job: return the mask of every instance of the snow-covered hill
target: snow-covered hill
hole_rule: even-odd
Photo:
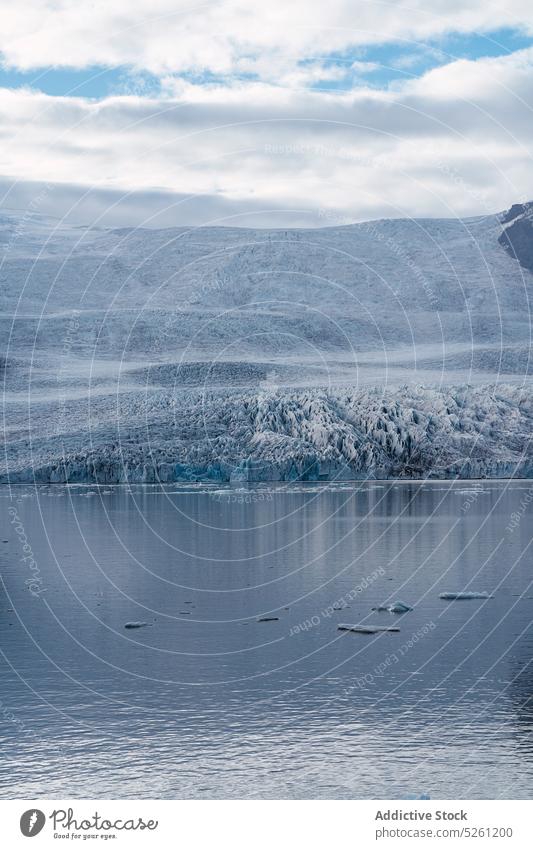
[[[506,214],[463,220],[388,220],[310,230],[254,230],[222,228],[153,230],[72,228],[34,214],[0,213],[0,322],[6,451],[2,480],[51,479],[84,479],[174,479],[208,475],[218,479],[308,476],[529,474],[529,398],[533,233],[527,204],[515,206]]]
[[[71,351],[96,356],[172,353],[191,349],[200,354],[222,354],[229,345],[233,359],[237,351],[257,355],[338,351],[393,350],[399,346],[458,342],[480,344],[529,340],[529,297],[533,278],[500,243],[512,233],[500,215],[468,220],[387,220],[313,230],[254,230],[223,228],[160,230],[105,230],[62,227],[34,216],[21,220],[6,214],[0,216],[2,316],[4,335],[11,332],[10,347],[60,350],[64,344],[74,310],[78,311],[76,332],[68,339]]]

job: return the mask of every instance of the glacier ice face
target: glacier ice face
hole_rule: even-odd
[[[100,483],[193,481],[202,480],[235,482],[383,478],[434,478],[533,477],[532,423],[533,396],[521,388],[500,386],[497,391],[484,387],[455,387],[441,388],[405,387],[384,393],[378,390],[338,391],[311,390],[299,391],[280,390],[270,396],[250,392],[212,393],[163,391],[92,399],[89,411],[85,399],[70,404],[68,417],[62,417],[59,405],[46,401],[32,406],[31,418],[20,408],[18,425],[7,435],[6,452],[0,472],[2,482],[96,482]]]

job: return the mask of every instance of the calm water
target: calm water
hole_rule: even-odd
[[[53,487],[2,489],[0,496],[2,597],[0,601],[0,792],[2,797],[301,798],[463,798],[530,797],[533,789],[533,608],[530,482],[513,483],[349,484],[336,487],[297,485],[240,492],[202,487],[135,488]],[[395,624],[401,631],[370,636],[337,631],[338,622]],[[438,592],[468,588],[494,592],[489,601],[444,602]],[[405,615],[371,612],[372,606],[399,598],[415,607]],[[124,624],[143,620],[149,627],[127,630]],[[33,595],[25,581],[34,579]]]

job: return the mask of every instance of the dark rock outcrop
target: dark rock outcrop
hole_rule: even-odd
[[[529,202],[525,204],[514,204],[502,217],[501,221],[503,225],[507,225],[499,238],[499,242],[510,255],[519,262],[521,266],[529,271],[533,271],[533,203]]]

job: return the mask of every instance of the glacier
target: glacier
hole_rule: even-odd
[[[533,477],[531,441],[531,300],[533,294],[531,204],[515,204],[509,212],[466,219],[394,219],[306,230],[259,230],[219,227],[153,229],[78,227],[33,213],[0,210],[0,359],[4,447],[0,462],[1,483],[210,481],[229,482],[403,478]]]
[[[13,438],[8,438],[0,482],[94,482],[103,484],[133,482],[212,481],[229,482],[411,478],[438,478],[533,477],[533,450],[531,442],[533,415],[533,395],[524,388],[500,385],[497,390],[489,386],[436,388],[407,386],[385,392],[378,388],[346,392],[276,390],[272,395],[242,392],[206,393],[158,391],[91,398],[89,410],[85,398],[70,403],[67,417],[62,416],[61,407],[44,401],[45,409],[33,407],[34,418],[28,423],[24,406],[20,408],[20,430],[15,421]]]

